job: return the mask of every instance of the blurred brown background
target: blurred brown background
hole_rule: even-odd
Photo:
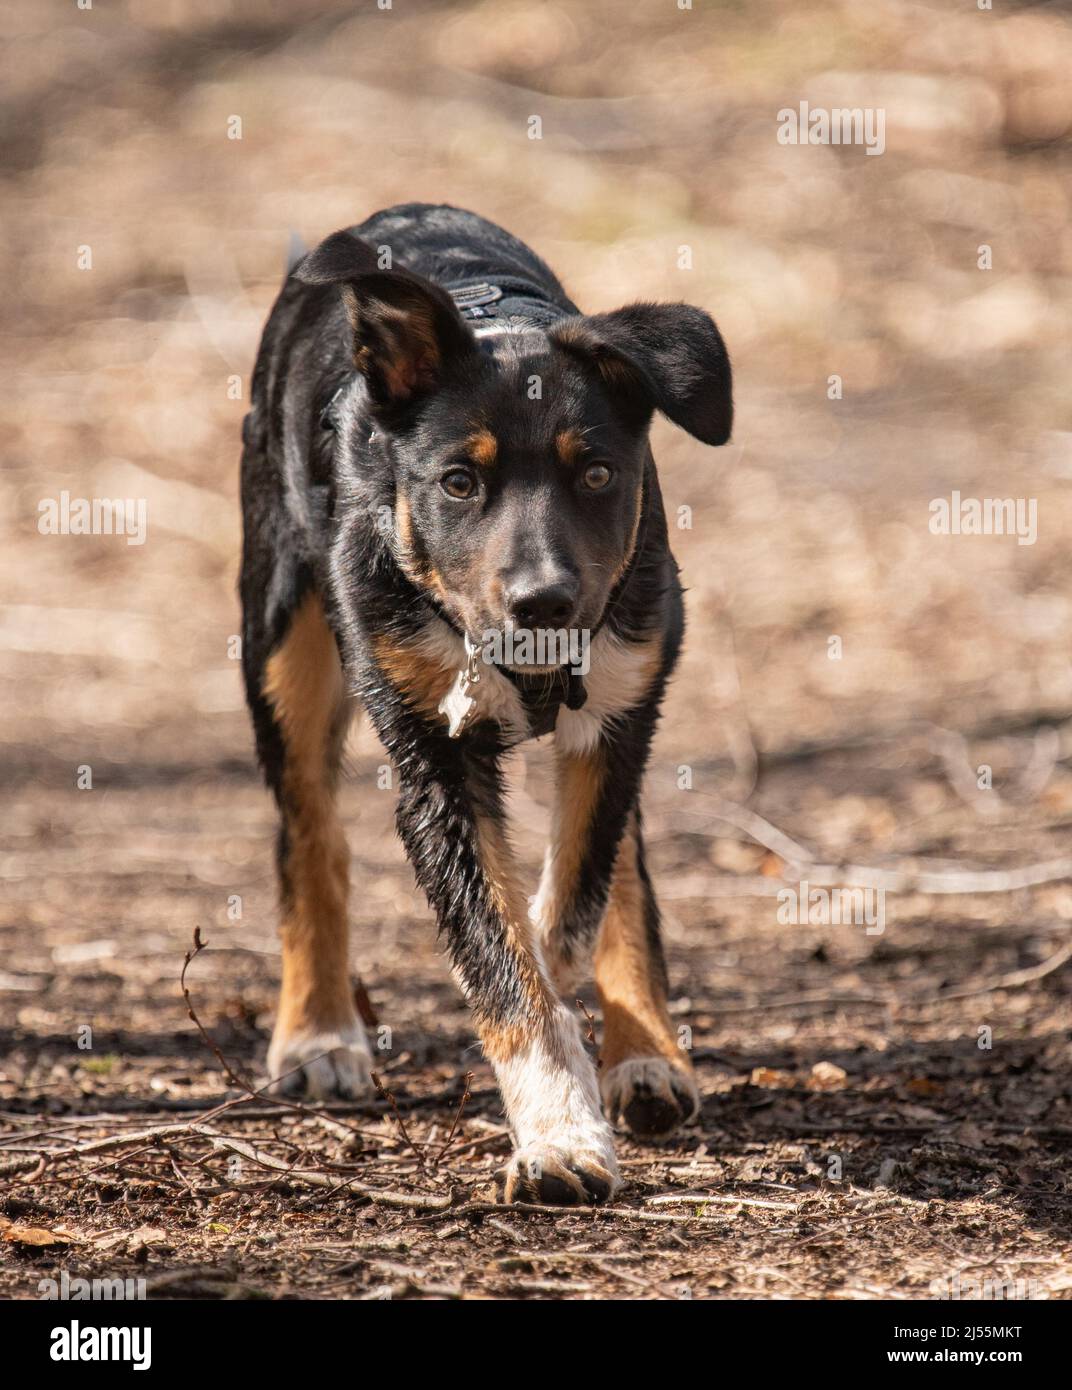
[[[1058,968],[1019,984],[1062,949],[1072,909],[1062,864],[1072,812],[1072,600],[1064,540],[1072,515],[1068,353],[1072,307],[1072,24],[1063,5],[771,0],[613,3],[278,2],[3,3],[4,356],[0,774],[5,788],[0,1016],[8,1046],[0,1092],[14,1110],[95,1108],[220,1082],[187,1025],[174,978],[194,923],[223,951],[198,963],[205,1008],[251,1065],[263,1050],[276,968],[270,806],[256,779],[236,660],[239,433],[257,341],[295,234],[306,244],[399,200],[450,201],[497,219],[540,251],[587,311],[642,298],[689,299],[715,315],[735,362],[735,442],[713,452],[658,422],[654,440],[669,512],[692,517],[671,539],[689,589],[690,637],[652,762],[649,819],[682,1013],[707,1052],[704,1148],[717,1182],[818,1182],[824,1167],[808,1127],[869,1104],[872,1128],[937,1127],[933,1153],[843,1134],[862,1191],[903,1173],[908,1202],[948,1201],[984,1211],[979,1247],[1020,1259],[1027,1231],[1041,1232],[1047,1290],[1068,1289],[1061,1128],[1068,1125],[1068,979]],[[358,729],[346,799],[355,833],[355,966],[399,1034],[405,1085],[481,1064],[391,827],[391,796],[375,792],[378,747]],[[746,812],[757,811],[826,865],[863,864],[900,876],[885,934],[777,926],[771,897],[787,864]],[[894,1203],[888,1242],[772,1284],[781,1238],[718,1267],[698,1293],[891,1296],[953,1267],[936,1245],[906,1256]],[[886,151],[779,144],[776,114],[800,103],[883,108]],[[146,498],[147,541],[39,534],[39,504],[67,489],[73,497]],[[966,497],[1035,499],[1038,537],[931,535],[928,504],[956,490]],[[537,749],[518,778],[521,847],[534,860],[544,817],[545,755]],[[1041,867],[991,893],[922,892],[918,875]],[[83,1021],[95,1026],[109,1064],[89,1071],[69,1040]],[[1059,1136],[1037,1153],[1001,1147],[1035,1126]],[[828,1097],[807,1079],[826,1060],[844,1074]],[[782,1128],[746,1135],[757,1095]],[[973,1170],[970,1137],[945,1141],[970,1115],[985,1156]],[[994,1025],[1006,1049],[975,1049],[977,1025]],[[993,766],[994,792],[976,792],[979,765]],[[693,768],[693,793],[677,790],[679,765]]]

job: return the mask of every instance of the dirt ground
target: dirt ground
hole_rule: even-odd
[[[452,3],[99,3],[4,3],[0,259],[6,274],[0,535],[0,779],[0,1297],[35,1298],[43,1278],[141,1278],[156,1298],[845,1299],[1072,1297],[1072,852],[1072,587],[1067,559],[1072,467],[1067,368],[1072,310],[1072,24],[1059,4],[820,3]],[[494,1085],[392,828],[394,792],[378,790],[383,757],[366,725],[354,729],[343,796],[353,847],[352,961],[375,1015],[384,1097],[366,1105],[284,1106],[259,1091],[278,978],[271,807],[256,774],[235,656],[239,432],[256,342],[294,235],[308,244],[384,205],[418,198],[470,206],[506,224],[546,256],[585,310],[646,298],[689,299],[715,314],[735,360],[736,440],[714,453],[659,422],[653,438],[690,607],[687,654],[668,700],[648,779],[648,838],[665,920],[675,1015],[692,1047],[705,1102],[697,1124],[660,1147],[620,1140],[625,1190],[607,1209],[493,1208],[487,1197],[510,1144]],[[779,144],[776,114],[801,102],[884,110],[886,151]],[[62,494],[146,500],[145,537],[41,534],[42,505]],[[1033,503],[1038,536],[933,534],[929,504],[952,495]],[[535,744],[513,768],[516,838],[534,877],[548,818],[548,749]],[[804,881],[821,896],[844,884],[869,889],[870,924],[793,923],[777,894]],[[185,975],[202,1038],[179,985],[196,928],[206,944]]]

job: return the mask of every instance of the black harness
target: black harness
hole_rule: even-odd
[[[443,286],[456,305],[461,316],[470,321],[486,321],[520,320],[519,327],[523,328],[525,323],[561,317],[562,310],[548,299],[544,290],[534,282],[518,276],[504,276],[494,282],[468,282],[455,286]],[[338,402],[353,378],[349,378],[339,385],[321,408],[318,427],[327,432],[338,432]],[[511,330],[504,324],[505,331]]]
[[[562,316],[563,310],[548,299],[546,291],[533,281],[517,276],[505,276],[497,279],[494,283],[483,281],[444,286],[462,317],[472,321],[514,319],[534,321],[551,319]]]

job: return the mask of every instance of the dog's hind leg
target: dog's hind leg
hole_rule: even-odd
[[[606,1113],[613,1123],[622,1123],[637,1136],[666,1134],[698,1111],[699,1098],[689,1057],[672,1026],[667,1007],[668,982],[660,935],[659,911],[644,861],[644,850],[638,812],[631,813],[617,855],[608,902],[595,953],[595,976],[604,1022],[601,1087]]]
[[[355,1011],[348,966],[348,845],[335,807],[335,783],[351,706],[345,694],[337,645],[315,588],[306,587],[302,598],[274,623],[275,633],[267,638],[260,620],[259,586],[245,584],[243,590],[246,612],[243,655],[260,759],[281,814],[277,859],[281,906],[282,986],[276,1023],[268,1057],[269,1072],[282,1092],[353,1097],[370,1089],[371,1055],[364,1029]]]

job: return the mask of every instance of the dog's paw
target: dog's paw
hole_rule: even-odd
[[[355,1099],[369,1094],[373,1088],[370,1074],[373,1068],[373,1060],[364,1029],[359,1021],[342,1029],[274,1036],[268,1054],[268,1072],[273,1081],[272,1091],[287,1096],[307,1095],[316,1099]]]
[[[496,1176],[498,1198],[501,1202],[550,1205],[585,1205],[601,1203],[609,1199],[619,1186],[619,1177],[613,1151],[576,1149],[545,1143],[533,1143],[515,1151],[508,1163]]]
[[[601,1079],[601,1089],[606,1117],[617,1127],[623,1127],[638,1138],[665,1136],[696,1115],[700,1104],[699,1093],[690,1073],[662,1057],[629,1058],[611,1068]]]

